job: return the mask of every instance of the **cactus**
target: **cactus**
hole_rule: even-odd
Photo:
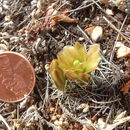
[[[99,54],[100,48],[101,47],[97,44],[93,45],[89,50],[87,53],[85,49],[80,43],[76,42],[74,46],[65,46],[62,51],[57,54],[57,59],[56,59],[51,62],[50,69],[50,73],[58,89],[63,90],[64,90],[65,84],[66,79],[70,79],[75,80],[81,83],[86,82],[88,81],[90,76],[91,76],[90,72],[94,71],[97,67],[101,59]]]

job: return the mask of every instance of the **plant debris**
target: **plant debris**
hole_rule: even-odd
[[[130,88],[130,81],[129,81],[121,88],[121,92],[122,91],[124,95],[127,94]]]

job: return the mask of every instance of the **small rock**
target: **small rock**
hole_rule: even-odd
[[[106,54],[107,50],[103,50],[103,54]]]
[[[77,110],[84,109],[89,107],[88,104],[83,103],[79,105],[76,109]]]
[[[106,14],[113,16],[114,14],[112,10],[107,8],[106,10]]]
[[[126,58],[130,57],[130,48],[125,46],[121,46],[117,51],[117,58]]]
[[[89,105],[87,103],[84,109],[83,108],[83,113],[85,113],[89,111]]]
[[[100,40],[102,40],[103,36],[103,28],[100,26],[92,26],[90,27],[85,30],[90,36],[92,40],[96,42]]]
[[[61,118],[60,116],[59,121],[63,121],[64,120],[62,116]]]
[[[5,4],[3,4],[3,8],[7,10],[9,9],[9,6]]]
[[[118,41],[118,43],[117,41],[115,47],[118,48],[122,46],[124,46],[124,44],[123,43]]]
[[[83,41],[85,39],[83,37],[79,37],[79,41]]]

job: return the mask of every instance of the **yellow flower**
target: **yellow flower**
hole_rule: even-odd
[[[100,48],[101,47],[97,44],[93,45],[87,53],[86,52],[85,48],[79,43],[78,42],[73,46],[65,46],[62,51],[58,53],[57,57],[57,61],[59,66],[59,68],[61,68],[66,76],[69,78],[77,80],[75,79],[77,79],[86,81],[90,75],[88,74],[92,71],[96,69],[99,63],[100,59],[101,59],[99,54]]]
[[[56,86],[62,90],[64,89],[64,85],[65,85],[66,78],[79,81],[81,82],[83,81],[87,82],[90,76],[90,72],[96,69],[101,59],[100,54],[99,56],[100,46],[97,44],[93,45],[89,50],[87,53],[85,49],[80,43],[76,42],[74,46],[65,46],[62,51],[58,53],[57,58],[57,60],[53,60],[50,66],[50,70],[51,74],[52,77],[55,82]]]

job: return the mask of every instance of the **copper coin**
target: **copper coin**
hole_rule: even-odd
[[[20,101],[25,98],[25,97],[31,93],[35,85],[35,73],[33,68],[29,61],[22,55],[18,53],[14,52],[4,52],[0,53],[0,100],[6,102],[16,102]]]

